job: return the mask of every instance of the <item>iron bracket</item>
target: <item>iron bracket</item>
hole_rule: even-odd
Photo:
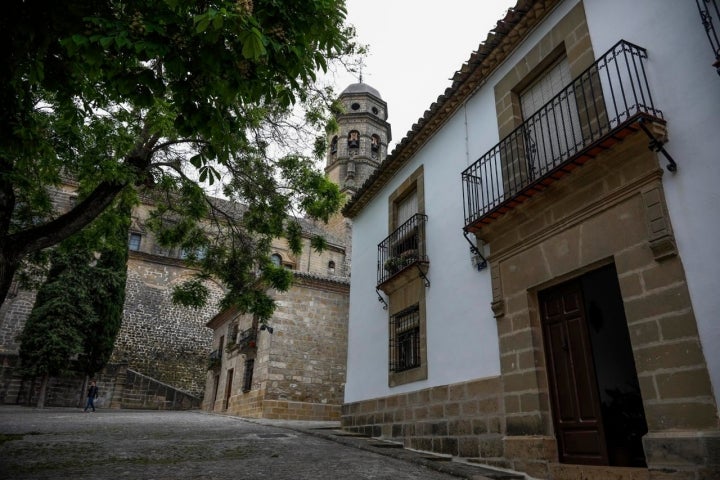
[[[384,305],[383,308],[385,310],[389,309],[388,308],[388,304],[387,303],[380,293],[379,289],[377,287],[375,290],[378,297],[379,302],[380,302]]]
[[[463,235],[469,244],[470,246],[470,252],[474,255],[479,256],[482,261],[477,263],[477,268],[479,272],[487,267],[487,261],[475,244],[468,237],[467,231],[463,228]]]
[[[666,165],[667,170],[671,172],[677,172],[677,164],[668,152],[663,148],[664,142],[657,138],[647,127],[644,120],[640,118],[639,124],[641,128],[650,139],[648,147],[652,150],[656,152],[662,153],[668,161],[668,165]]]
[[[415,264],[419,272],[419,275],[423,278],[425,287],[429,288],[430,286],[430,281],[427,277],[420,264],[420,262],[416,262]]]

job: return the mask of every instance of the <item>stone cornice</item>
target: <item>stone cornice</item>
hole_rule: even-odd
[[[431,104],[424,114],[374,172],[345,206],[342,211],[346,217],[353,218],[368,204],[397,171],[405,165],[419,150],[467,100],[508,57],[529,33],[562,0],[518,0],[515,7],[511,8],[489,33],[486,39],[454,75],[451,86]]]

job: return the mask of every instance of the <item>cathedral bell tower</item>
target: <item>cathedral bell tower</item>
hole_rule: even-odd
[[[388,143],[391,139],[391,128],[387,121],[387,105],[376,89],[364,83],[351,84],[340,94],[339,99],[345,111],[337,117],[339,131],[329,135],[328,142],[329,148],[327,154],[325,171],[329,178],[339,185],[342,193],[352,196],[372,174],[387,154]]]

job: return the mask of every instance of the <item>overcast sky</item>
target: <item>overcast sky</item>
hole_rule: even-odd
[[[392,128],[392,139],[390,150],[402,139],[430,105],[451,85],[451,79],[454,74],[486,38],[488,33],[504,15],[508,8],[515,5],[516,0],[447,0],[443,1],[415,0],[346,0],[349,23],[355,25],[360,43],[369,45],[370,51],[363,70],[363,82],[377,89],[388,106],[389,120]],[[355,83],[359,80],[348,75],[336,77],[336,92],[341,92],[348,84]]]

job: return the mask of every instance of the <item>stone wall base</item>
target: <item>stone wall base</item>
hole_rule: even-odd
[[[269,399],[264,397],[264,392],[258,390],[249,392],[230,398],[228,408],[222,413],[250,418],[282,419],[288,420],[335,421],[340,421],[341,405]],[[216,402],[215,411],[222,411],[222,406]]]
[[[109,364],[95,376],[99,390],[99,396],[95,403],[97,408],[183,410],[200,408],[201,399],[185,392],[128,368],[126,364]],[[40,383],[40,379],[23,379],[18,370],[19,361],[17,355],[0,355],[0,403],[32,405],[37,404]],[[80,408],[84,406],[85,398],[84,388],[85,382],[84,375],[78,373],[50,379],[44,403],[46,407],[71,407]]]
[[[605,466],[574,465],[554,463],[548,464],[549,474],[548,478],[552,480],[576,480],[580,479],[585,480],[650,480],[651,478],[648,469],[642,468],[613,467]]]
[[[668,432],[652,432],[643,437],[643,445],[650,474],[650,479],[675,480],[703,480],[720,479],[720,431],[672,431]]]
[[[418,450],[476,459],[490,465],[508,467],[503,460],[503,448],[502,433],[504,429],[501,401],[502,383],[498,376],[487,379],[483,379],[436,387],[375,399],[355,402],[343,405],[342,426],[346,430],[374,437],[384,438],[403,443],[406,447]]]

